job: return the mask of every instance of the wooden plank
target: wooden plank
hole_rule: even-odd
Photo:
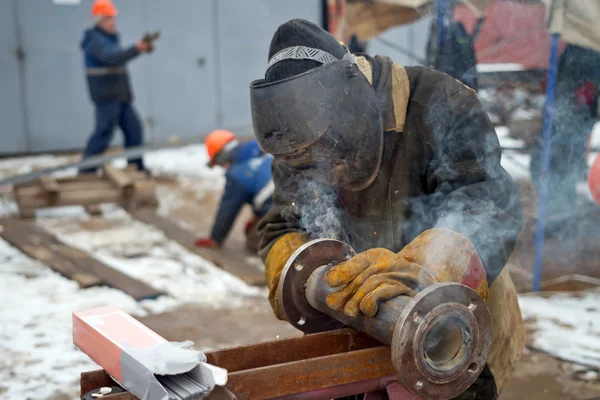
[[[100,205],[96,204],[97,205],[88,205],[84,206],[85,209],[87,213],[94,216],[98,216],[103,214],[102,211],[102,209]]]
[[[48,185],[44,186],[39,182],[30,183],[18,186],[14,188],[15,197],[22,216],[32,216],[36,209],[43,208],[77,205],[86,206],[108,203],[116,203],[128,208],[136,206],[157,206],[157,201],[155,191],[156,186],[154,181],[145,175],[135,171],[126,173],[120,170],[108,168],[108,174],[112,180],[103,177],[82,175],[80,177],[61,179],[55,181],[58,186],[58,198],[48,197]]]
[[[110,165],[106,165],[103,167],[103,171],[108,180],[114,184],[121,189],[128,188],[133,189],[133,182],[129,175],[124,171],[116,168]]]
[[[60,197],[56,203],[52,204],[49,203],[45,196],[20,196],[19,201],[23,206],[25,208],[42,208],[75,205],[81,205],[109,203],[118,203],[122,200],[121,191],[117,188],[113,188],[107,189],[102,189],[62,192]]]
[[[8,242],[30,256],[43,262],[56,271],[78,282],[81,287],[103,284],[116,288],[128,294],[137,300],[156,298],[163,293],[93,258],[87,253],[79,249],[66,245],[34,222],[14,219],[0,219],[0,224],[4,228],[1,234]]]
[[[146,207],[128,211],[136,218],[141,221],[154,226],[165,233],[168,238],[175,241],[191,252],[196,254],[210,261],[219,267],[236,276],[251,285],[261,286],[266,285],[266,278],[264,272],[260,270],[257,266],[250,263],[246,260],[247,255],[237,253],[221,249],[199,248],[194,245],[195,237],[192,232],[180,227],[175,223],[157,214],[155,208]]]
[[[97,179],[93,181],[78,181],[60,182],[60,192],[78,191],[85,190],[101,190],[114,189],[114,184],[106,180]],[[44,193],[43,189],[38,185],[34,186],[18,187],[15,191],[23,196],[38,196]]]
[[[76,248],[61,244],[59,250],[79,265],[102,278],[105,283],[128,294],[137,300],[150,299],[156,298],[164,294],[143,282],[137,280],[91,257],[85,252]]]
[[[41,187],[45,193],[47,199],[50,204],[55,204],[59,197],[59,186],[56,180],[50,176],[43,176],[38,180]]]
[[[0,234],[7,242],[16,247],[29,256],[42,262],[55,271],[77,282],[83,288],[102,284],[104,280],[94,273],[80,267],[75,263],[56,249],[56,245],[60,243],[40,227],[36,225],[35,221],[29,220],[5,219],[0,219],[0,224],[3,228]]]
[[[121,194],[123,201],[127,201],[131,199],[134,193],[134,185],[133,181],[129,175],[125,171],[117,169],[110,165],[104,165],[103,170],[104,176],[118,188],[121,190]]]

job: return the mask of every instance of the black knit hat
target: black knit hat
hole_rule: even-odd
[[[330,34],[318,26],[308,21],[301,19],[293,19],[279,26],[272,39],[269,51],[269,59],[278,52],[286,48],[294,46],[304,46],[322,50],[327,52],[339,59],[343,58],[346,52],[345,48]],[[309,60],[294,60],[290,59],[281,61],[274,65],[266,72],[265,79],[268,82],[273,82],[303,73],[311,69],[322,66],[320,62]]]

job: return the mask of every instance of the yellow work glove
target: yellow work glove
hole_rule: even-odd
[[[285,320],[284,314],[280,309],[277,297],[277,289],[281,273],[287,261],[295,251],[309,240],[307,235],[296,232],[292,232],[284,235],[276,241],[268,253],[265,262],[265,268],[267,283],[269,290],[269,301],[276,317],[281,320]]]
[[[488,290],[485,271],[475,248],[468,238],[463,235],[444,228],[435,228],[422,233],[397,254],[382,248],[371,249],[361,253],[349,260],[330,269],[324,278],[331,287],[338,287],[342,289],[329,295],[326,300],[329,307],[336,310],[342,309],[347,316],[356,317],[359,312],[371,317],[378,312],[378,302],[387,300],[400,295],[412,296],[418,291],[434,283],[441,282],[456,282],[464,284],[475,290],[486,300]]]

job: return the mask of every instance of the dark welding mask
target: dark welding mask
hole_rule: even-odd
[[[297,46],[283,50],[272,57],[269,63],[269,68],[278,62],[289,59],[308,59],[320,62],[322,66],[283,80],[268,83],[264,80],[256,80],[250,85],[253,128],[258,142],[263,151],[275,155],[277,161],[327,184],[351,190],[360,190],[371,184],[377,173],[381,159],[383,140],[383,131],[379,104],[376,92],[359,69],[350,52],[341,60],[322,50]]]

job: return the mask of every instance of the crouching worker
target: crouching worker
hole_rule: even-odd
[[[241,208],[247,203],[251,206],[254,214],[253,218],[246,223],[246,246],[252,253],[257,253],[260,239],[258,234],[256,222],[266,214],[272,207],[272,196],[274,188],[271,176],[271,164],[273,157],[262,152],[255,139],[241,144],[232,132],[221,130],[215,130],[206,137],[205,143],[209,156],[211,167],[217,165],[226,169],[226,185],[212,229],[210,238],[199,238],[196,242],[197,247],[220,247],[229,233]]]
[[[400,295],[413,295],[428,285],[438,282],[459,282],[476,290],[487,303],[492,315],[493,332],[491,353],[479,377],[459,399],[495,399],[512,372],[524,346],[524,332],[515,289],[505,265],[513,249],[522,224],[521,200],[517,185],[500,164],[501,152],[497,136],[475,92],[446,74],[425,67],[404,67],[383,56],[354,56],[327,32],[307,21],[293,20],[279,26],[271,42],[265,79],[251,83],[252,116],[255,134],[262,150],[273,155],[274,207],[260,222],[261,254],[265,261],[270,303],[276,315],[283,318],[276,291],[282,269],[292,253],[308,240],[323,237],[344,240],[358,252],[355,257],[332,268],[325,276],[327,283],[338,290],[327,297],[327,305],[352,317],[362,314],[376,316],[379,303]]]

